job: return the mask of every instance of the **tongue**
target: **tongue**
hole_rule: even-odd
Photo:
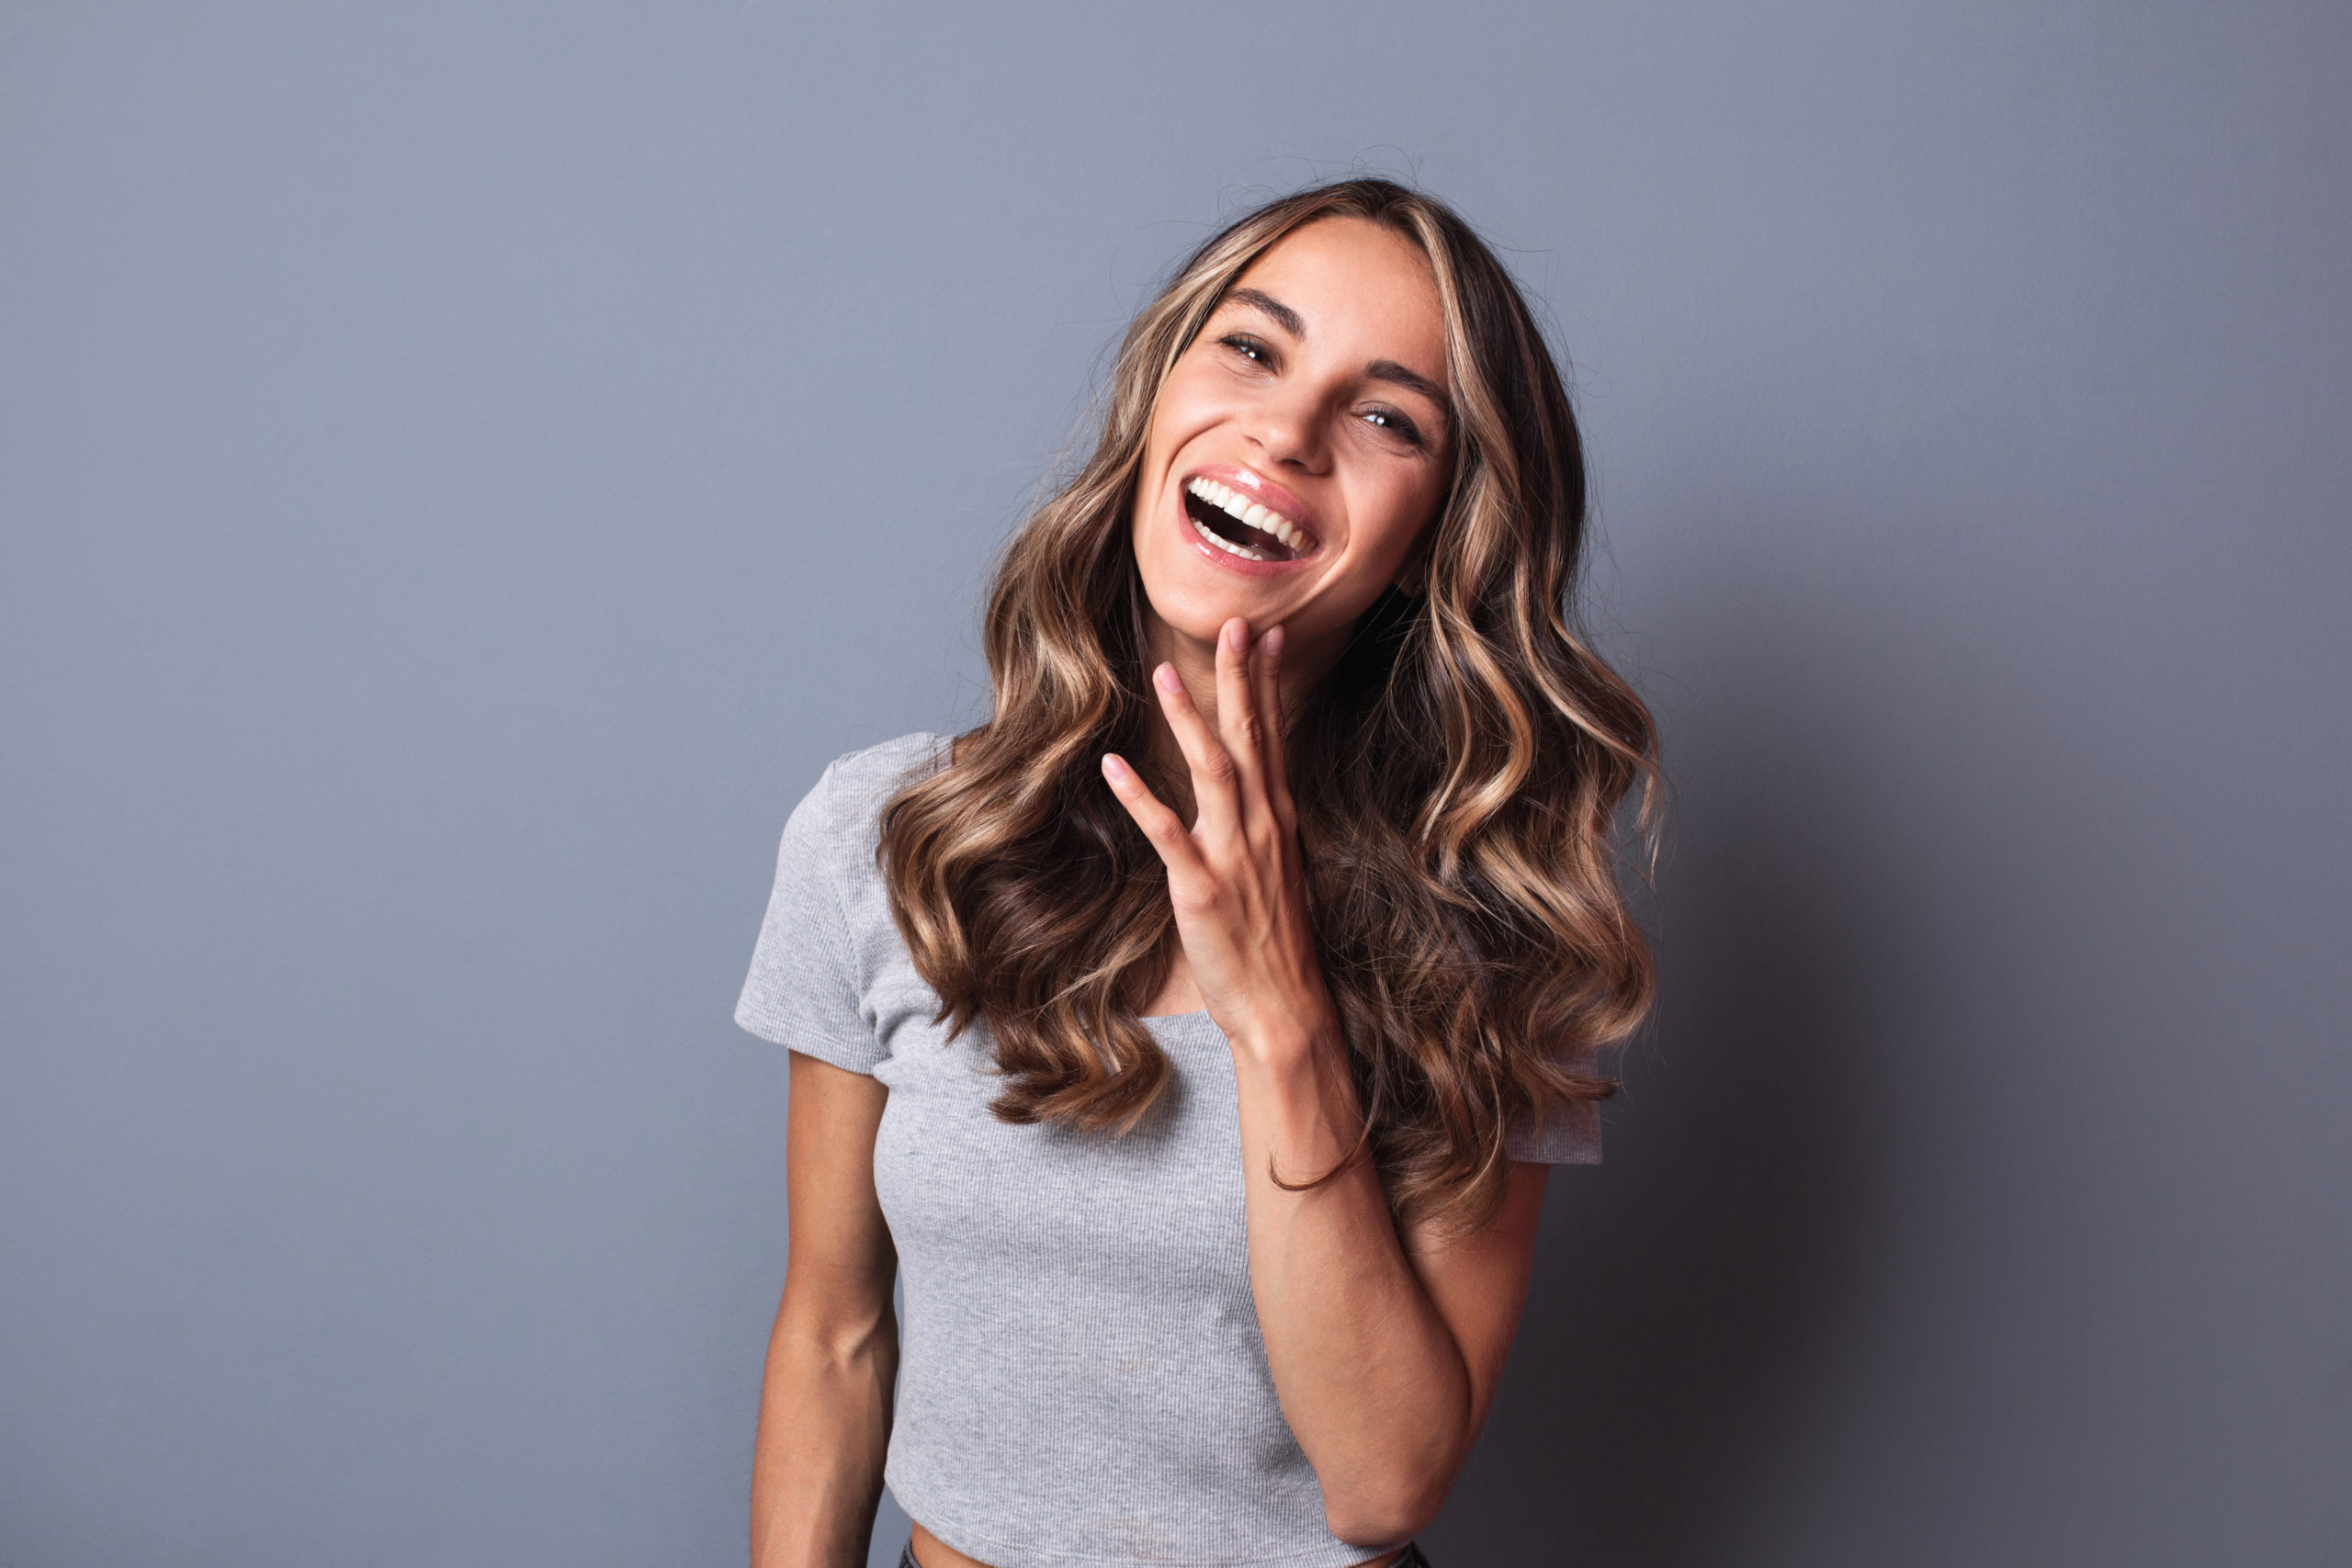
[[[1290,559],[1295,552],[1273,536],[1231,518],[1227,514],[1226,531],[1228,536],[1247,547],[1276,559]]]

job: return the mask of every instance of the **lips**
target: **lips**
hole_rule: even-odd
[[[1195,473],[1183,483],[1182,501],[1188,521],[1205,543],[1240,559],[1267,563],[1295,560],[1313,555],[1320,542],[1297,513],[1303,513],[1285,493],[1275,497],[1272,487],[1245,470],[1234,470],[1230,478],[1243,481],[1238,485],[1209,472]]]

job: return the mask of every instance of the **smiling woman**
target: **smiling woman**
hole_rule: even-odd
[[[1218,615],[1240,612],[1257,626],[1285,626],[1292,666],[1344,638],[1381,591],[1395,581],[1435,513],[1451,469],[1444,321],[1428,259],[1411,241],[1363,219],[1335,218],[1300,229],[1271,248],[1227,295],[1161,385],[1137,475],[1134,547],[1148,604],[1203,645],[1213,643]],[[1265,590],[1242,602],[1226,572],[1262,580]]]
[[[1626,1035],[1650,1004],[1651,959],[1620,893],[1611,827],[1628,792],[1656,797],[1653,728],[1640,699],[1577,637],[1569,619],[1584,544],[1582,457],[1564,387],[1521,296],[1489,250],[1442,203],[1378,180],[1310,189],[1249,214],[1204,244],[1128,330],[1094,457],[1013,538],[987,609],[992,715],[963,738],[911,737],[839,760],[792,815],[738,1021],[795,1051],[788,1132],[792,1252],[763,1396],[752,1523],[756,1564],[862,1564],[884,1477],[917,1524],[907,1557],[920,1568],[1194,1563],[1321,1568],[1408,1562],[1481,1427],[1518,1325],[1548,1165],[1597,1158],[1595,1049]],[[902,1363],[893,1278],[905,1287]]]

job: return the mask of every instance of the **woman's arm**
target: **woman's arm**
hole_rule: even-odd
[[[753,1466],[751,1535],[752,1568],[864,1568],[880,1494],[898,1356],[898,1326],[891,1301],[897,1255],[877,1201],[873,1177],[874,1141],[888,1090],[874,1079],[796,1052],[790,1057],[787,1155],[789,1246],[786,1282],[767,1352]]]
[[[1449,1240],[1421,1226],[1400,1237],[1370,1161],[1360,1159],[1331,1180],[1300,1191],[1277,1186],[1273,1172],[1295,1183],[1329,1169],[1353,1151],[1363,1119],[1340,1051],[1308,1046],[1276,1055],[1237,1039],[1252,1291],[1271,1369],[1284,1415],[1321,1482],[1329,1528],[1343,1540],[1369,1547],[1400,1542],[1426,1527],[1442,1505],[1487,1416],[1525,1300],[1548,1168],[1514,1162],[1500,1212],[1481,1230]]]
[[[1368,1160],[1304,1191],[1284,1188],[1325,1174],[1357,1150],[1363,1122],[1336,1015],[1315,953],[1293,806],[1283,773],[1276,680],[1283,632],[1273,627],[1251,649],[1246,622],[1227,623],[1216,651],[1216,729],[1203,718],[1171,665],[1154,671],[1162,708],[1191,772],[1197,814],[1190,828],[1118,757],[1104,760],[1109,784],[1166,862],[1183,959],[1206,1007],[1231,1041],[1239,1090],[1252,1290],[1278,1396],[1289,1424],[1317,1474],[1333,1533],[1366,1547],[1398,1542],[1426,1526],[1444,1499],[1484,1420],[1524,1302],[1546,1172],[1541,1166],[1514,1165],[1500,1213],[1478,1232],[1447,1240],[1426,1229],[1401,1237]]]

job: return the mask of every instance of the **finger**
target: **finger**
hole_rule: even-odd
[[[1101,764],[1106,780],[1115,796],[1172,872],[1182,867],[1188,868],[1198,862],[1198,850],[1178,814],[1160,801],[1136,772],[1116,754],[1105,754]]]
[[[1200,714],[1172,664],[1163,663],[1153,673],[1163,714],[1184,755],[1193,782],[1198,826],[1222,831],[1238,821],[1236,765],[1228,751]]]
[[[1265,728],[1252,688],[1250,629],[1247,620],[1237,617],[1227,622],[1219,635],[1216,661],[1217,687],[1218,731],[1240,777],[1240,796],[1245,807],[1264,803],[1263,742]]]
[[[1281,701],[1280,674],[1282,655],[1286,639],[1283,627],[1277,624],[1260,637],[1252,663],[1257,702],[1265,734],[1262,766],[1266,794],[1286,829],[1295,825],[1287,780],[1286,755],[1286,728]]]

